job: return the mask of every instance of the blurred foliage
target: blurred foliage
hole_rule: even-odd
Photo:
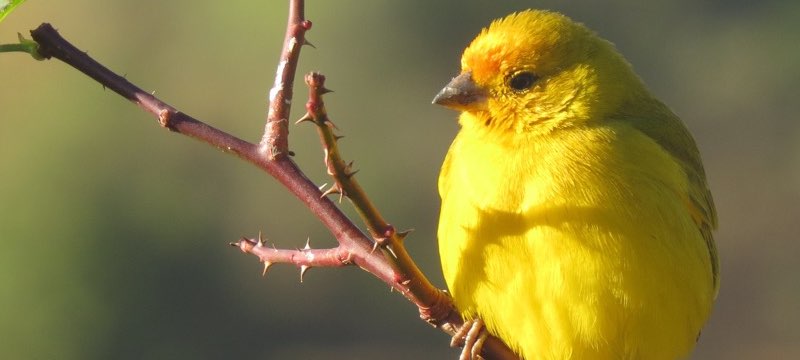
[[[332,238],[303,207],[268,177],[235,158],[159,128],[152,117],[60,62],[34,62],[26,54],[1,54],[0,67],[0,352],[5,359],[185,359],[256,358],[264,359],[453,358],[445,336],[416,319],[416,309],[360,269],[312,269],[301,286],[296,268],[276,265],[263,280],[256,260],[226,246],[229,241],[262,231],[279,247],[299,247],[308,236],[315,247],[333,246]],[[656,3],[620,0],[583,3],[548,1],[363,1],[308,1],[306,16],[315,23],[308,37],[318,48],[302,52],[300,71],[321,70],[335,92],[326,98],[330,114],[346,136],[342,143],[345,158],[355,160],[359,179],[393,224],[417,229],[407,240],[410,250],[435,283],[441,284],[435,239],[438,204],[436,181],[439,164],[457,128],[454,113],[430,105],[431,98],[457,71],[460,51],[489,20],[526,7],[551,8],[577,19],[617,44],[655,93],[680,113],[699,141],[720,215],[721,229],[716,233],[722,264],[722,289],[712,319],[702,335],[694,359],[800,358],[799,253],[800,249],[800,125],[798,121],[800,3],[788,1],[677,1]],[[0,42],[7,43],[44,21],[53,23],[65,37],[103,63],[182,110],[245,139],[258,140],[285,24],[286,1],[117,1],[77,0],[66,2],[28,2],[0,25]],[[328,182],[315,132],[310,126],[293,126],[290,143],[302,168],[318,183]],[[297,82],[295,116],[301,115],[306,90]]]
[[[25,0],[0,0],[0,22],[14,10],[18,5],[22,4]]]

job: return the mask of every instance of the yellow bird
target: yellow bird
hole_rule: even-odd
[[[462,55],[460,73],[436,97],[433,102],[460,111],[460,129],[445,158],[438,184],[442,202],[438,234],[443,272],[451,295],[465,319],[481,319],[489,333],[499,337],[524,359],[678,359],[688,357],[709,314],[718,290],[718,261],[711,231],[717,227],[716,213],[696,143],[677,115],[652,95],[613,45],[582,25],[554,12],[527,10],[495,21],[476,37]]]

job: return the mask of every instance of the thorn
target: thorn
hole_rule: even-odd
[[[334,139],[338,141],[339,140],[345,137],[344,135],[334,135]]]
[[[262,234],[261,230],[260,232],[259,230],[258,237],[258,241],[257,239],[256,247],[263,247],[264,245]]]
[[[300,274],[300,282],[303,283],[304,279],[304,275],[310,267],[311,266],[306,265],[302,265],[301,267]]]
[[[329,183],[325,183],[320,186],[318,186],[318,190],[322,191],[327,185]]]
[[[360,171],[361,170],[356,170],[354,171],[346,172],[344,175],[348,178],[350,178]]]
[[[294,156],[296,155],[295,152],[290,150],[289,152],[288,150],[288,155],[290,156]]]
[[[304,38],[302,46],[303,45],[308,46],[312,48],[316,49],[316,46],[306,39],[305,40]]]
[[[413,229],[409,229],[398,232],[397,235],[400,241],[403,241],[409,234],[415,230],[415,229],[411,228]]]
[[[323,86],[321,87],[319,87],[318,91],[320,95],[324,95],[325,94],[334,92],[334,91],[327,88]]]
[[[337,126],[328,118],[326,119],[325,120],[325,124],[330,127],[336,130],[339,130],[338,126]]]
[[[303,249],[301,250],[309,250],[311,249],[310,244],[310,236],[309,238],[308,236],[307,241]]]
[[[379,242],[375,241],[377,242],[373,242],[373,244],[372,248],[370,252],[370,254],[374,253],[374,252],[379,246]]]
[[[354,161],[350,161],[345,167],[344,171],[344,175],[346,178],[350,178],[358,172],[359,170],[352,171]]]
[[[397,256],[391,247],[391,246],[386,245],[388,246],[385,246],[385,247],[394,258],[397,258]]]
[[[329,195],[334,194],[342,194],[342,192],[338,185],[334,184],[329,189],[322,193],[321,198],[326,197]]]
[[[314,120],[312,116],[307,112],[301,118],[296,121],[295,120],[295,124],[299,124],[305,122],[314,122]]]
[[[268,270],[273,264],[273,263],[268,261],[264,261],[264,264],[262,273],[262,277],[264,277],[266,274]]]

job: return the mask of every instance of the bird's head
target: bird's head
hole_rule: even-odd
[[[478,35],[464,52],[461,61],[461,73],[448,84],[434,99],[434,103],[462,111],[461,126],[473,126],[525,133],[539,130],[544,131],[603,118],[616,111],[622,103],[641,92],[641,83],[628,64],[610,43],[600,38],[584,26],[554,12],[526,10],[495,21]]]

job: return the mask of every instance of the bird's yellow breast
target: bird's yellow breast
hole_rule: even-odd
[[[708,248],[684,202],[689,184],[683,169],[661,146],[623,121],[583,124],[542,134],[497,134],[469,125],[469,112],[461,115],[464,126],[449,150],[439,181],[442,204],[438,237],[444,275],[457,305],[467,318],[482,317],[488,328],[527,359],[676,359],[687,355],[708,315],[715,294]]]

